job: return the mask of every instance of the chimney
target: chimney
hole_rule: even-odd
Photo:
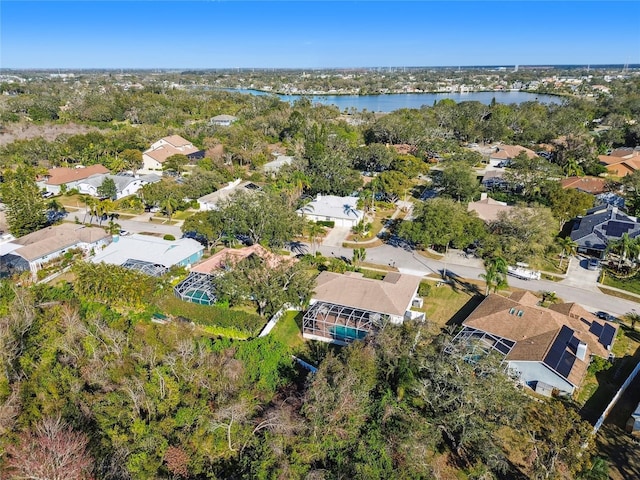
[[[586,343],[582,342],[579,342],[576,351],[576,357],[583,361],[585,360],[587,351],[587,347]]]

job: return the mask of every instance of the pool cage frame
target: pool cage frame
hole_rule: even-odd
[[[445,353],[461,355],[465,360],[472,361],[488,355],[492,352],[497,352],[502,358],[502,362],[514,347],[517,342],[468,326],[464,326],[462,330],[458,333],[444,349]]]
[[[134,259],[129,258],[120,266],[133,270],[138,271],[147,275],[156,277],[160,277],[170,270],[164,265],[150,262]]]
[[[325,340],[336,344],[345,345],[364,338],[368,334],[380,331],[390,320],[389,315],[342,305],[318,301],[311,306],[303,316],[303,335],[307,335],[312,338]]]
[[[174,287],[174,292],[175,296],[187,302],[203,305],[213,305],[216,301],[216,297],[212,280],[213,276],[209,274],[191,271],[186,279],[181,282]],[[209,299],[204,302],[202,296],[197,294],[197,292],[205,293]]]

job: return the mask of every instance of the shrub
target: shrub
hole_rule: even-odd
[[[429,296],[431,291],[432,285],[429,283],[425,282],[421,282],[419,286],[418,293],[419,297],[425,297]]]
[[[590,364],[588,368],[588,372],[594,375],[599,372],[604,371],[608,369],[612,366],[612,363],[602,357],[594,356],[592,359]]]
[[[164,240],[171,241],[175,241],[175,236],[174,236],[170,234],[165,234],[163,237]]]
[[[320,221],[316,221],[317,224],[325,227],[332,228],[335,226],[335,222],[333,221],[322,221],[318,220]]]
[[[234,338],[245,338],[259,334],[260,329],[264,326],[265,320],[261,318],[256,314],[249,313],[223,306],[215,305],[210,306],[200,305],[183,301],[175,297],[171,293],[160,301],[160,309],[171,315],[184,318],[206,327],[209,332]]]

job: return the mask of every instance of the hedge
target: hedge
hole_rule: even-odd
[[[252,314],[247,312],[214,305],[210,306],[200,305],[183,301],[175,297],[171,294],[162,299],[160,303],[160,307],[164,313],[192,321],[199,325],[206,326],[208,331],[215,334],[235,338],[246,338],[257,335],[265,323],[265,320],[256,314]]]

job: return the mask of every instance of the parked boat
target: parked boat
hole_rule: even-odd
[[[507,266],[508,274],[517,278],[528,280],[540,280],[541,276],[539,271],[532,270],[528,268],[528,264],[521,263],[517,263],[516,266]]]

